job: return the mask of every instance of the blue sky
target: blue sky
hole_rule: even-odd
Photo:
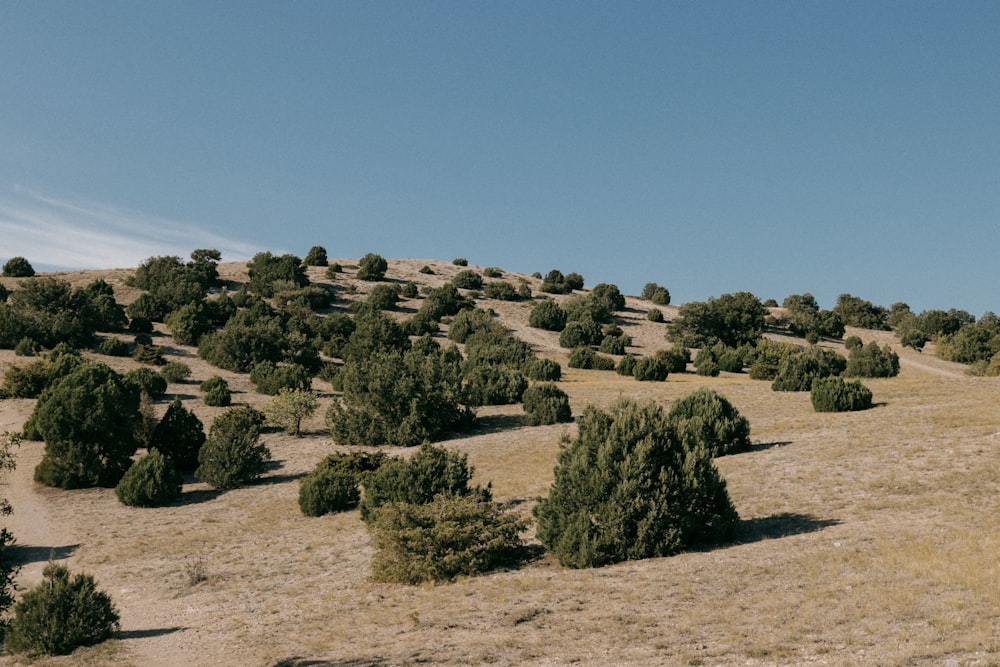
[[[764,299],[811,291],[826,308],[844,291],[886,306],[903,300],[913,307],[999,311],[1000,171],[1000,2],[540,2],[24,2],[0,2],[0,259],[23,254],[37,267],[133,267],[149,256],[218,247],[226,260],[246,259],[260,249],[304,255],[312,245],[323,245],[332,257],[452,258],[529,273],[557,268],[637,294],[648,280],[666,285],[677,304],[746,289]]]

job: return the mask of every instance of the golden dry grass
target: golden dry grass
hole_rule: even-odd
[[[356,512],[312,519],[297,511],[298,479],[333,449],[318,414],[305,427],[305,438],[267,434],[277,464],[259,485],[219,494],[191,480],[180,503],[161,509],[122,507],[111,490],[61,491],[34,486],[30,472],[41,456],[42,443],[24,443],[16,470],[3,489],[15,505],[12,527],[31,560],[21,574],[25,586],[37,580],[49,552],[94,575],[121,608],[123,637],[66,658],[38,660],[41,665],[539,665],[1000,665],[1000,380],[965,376],[961,367],[904,349],[900,377],[868,381],[878,407],[858,414],[816,414],[806,394],[777,393],[745,376],[672,375],[666,383],[639,383],[612,373],[569,370],[555,334],[527,328],[527,304],[489,302],[506,324],[544,355],[564,361],[564,387],[577,415],[589,402],[605,406],[624,394],[666,405],[704,384],[724,393],[751,422],[754,451],[717,460],[741,518],[738,540],[723,548],[584,571],[566,570],[544,555],[516,570],[435,586],[409,587],[368,582],[372,548]],[[519,406],[481,409],[483,428],[443,444],[467,453],[480,482],[491,481],[498,500],[513,500],[525,514],[550,485],[561,438],[574,426],[519,427]],[[196,383],[215,373],[225,376],[238,391],[236,401],[263,404],[244,377],[212,368],[165,335],[159,341],[195,371],[191,383],[170,386],[207,424],[218,411],[202,405]],[[645,321],[646,302],[630,298],[621,324],[636,340],[635,352],[648,354],[665,345],[662,326]],[[439,285],[464,267],[419,260],[390,261],[390,278]],[[32,401],[2,401],[0,430],[18,427],[30,412]],[[127,271],[109,274],[122,301],[135,297],[120,285]],[[223,265],[226,279],[245,280],[243,266]],[[24,361],[3,350],[0,370]],[[891,334],[851,331],[891,344]],[[341,288],[355,284],[350,271],[334,283]],[[432,277],[417,272],[426,263],[437,272]],[[85,283],[93,272],[66,276]],[[317,381],[326,405],[330,387]],[[312,280],[323,281],[321,270],[311,269]],[[371,286],[356,283],[359,297]]]

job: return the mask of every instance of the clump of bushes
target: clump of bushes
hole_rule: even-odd
[[[847,362],[843,356],[829,349],[813,346],[806,350],[788,355],[782,358],[778,366],[778,372],[772,384],[772,390],[777,391],[810,391],[814,379],[840,375],[844,372]]]
[[[553,383],[541,383],[532,386],[525,390],[522,399],[524,413],[524,425],[533,426],[568,422],[572,421],[572,413],[567,394]]]
[[[250,375],[250,379],[259,393],[271,396],[279,394],[283,389],[304,390],[311,390],[311,377],[306,369],[300,365],[294,364],[279,366],[269,361],[262,361],[255,366]]]
[[[691,440],[690,444],[703,447],[713,456],[720,456],[748,451],[751,447],[749,422],[727,399],[710,388],[704,387],[676,401],[666,417],[682,438]]]
[[[178,383],[183,381],[191,375],[191,368],[182,362],[172,361],[160,368],[160,375],[169,383]]]
[[[670,348],[658,351],[654,356],[658,359],[666,366],[669,373],[682,373],[686,371],[687,364],[691,362],[690,349],[679,345],[676,345]]]
[[[116,337],[108,337],[101,342],[98,348],[99,353],[109,356],[122,357],[128,356],[129,352],[128,344],[124,341]]]
[[[545,382],[553,382],[561,379],[561,367],[559,363],[551,359],[545,358],[535,358],[530,360],[525,364],[524,369],[526,377],[530,380]]]
[[[483,279],[482,275],[475,271],[471,270],[463,270],[457,274],[452,280],[452,284],[456,287],[462,289],[478,290],[483,288]]]
[[[619,561],[670,555],[687,548],[719,543],[732,539],[739,518],[709,450],[680,435],[657,404],[621,399],[607,412],[589,405],[580,419],[577,438],[565,441],[549,496],[541,500],[535,508],[538,538],[566,567],[598,567]]]
[[[357,275],[358,279],[366,281],[380,281],[384,278],[388,268],[387,260],[375,253],[367,253],[360,261]]]
[[[312,472],[300,481],[298,502],[303,515],[315,517],[330,513],[344,511],[354,508],[360,502],[360,485],[364,476],[377,469],[386,462],[387,457],[381,453],[352,452],[331,454],[321,461]]]
[[[655,304],[660,305],[670,305],[670,294],[667,288],[660,286],[654,282],[650,282],[645,285],[640,298],[651,301]]]
[[[640,357],[635,360],[633,368],[632,374],[635,379],[639,381],[652,381],[661,382],[666,380],[668,376],[668,370],[665,364],[655,357]]]
[[[78,647],[95,645],[111,637],[120,627],[118,611],[108,595],[98,590],[92,576],[85,574],[72,575],[67,567],[50,562],[43,571],[43,581],[25,593],[15,607],[14,617],[5,638],[5,647],[12,653],[43,653],[53,655],[67,655]]]
[[[843,375],[847,377],[857,377],[876,378],[895,377],[899,372],[899,356],[887,346],[880,346],[875,342],[871,342],[866,345],[862,343],[854,346],[850,351],[846,366],[843,371]]]
[[[115,487],[115,493],[121,503],[131,506],[144,507],[154,507],[164,505],[171,502],[180,496],[182,485],[181,474],[170,459],[154,449],[133,464]]]
[[[569,356],[568,364],[570,368],[588,369],[595,370],[615,370],[616,365],[613,358],[597,354],[588,347],[577,347]]]
[[[225,379],[219,376],[214,376],[202,382],[199,386],[200,391],[204,394],[203,399],[206,405],[214,407],[225,407],[231,405],[231,392],[229,388],[228,383]]]
[[[567,321],[567,312],[554,301],[546,299],[541,301],[533,307],[529,317],[529,324],[531,327],[538,328],[550,331],[561,331],[565,328]]]
[[[238,487],[257,479],[263,472],[265,463],[271,459],[271,451],[258,439],[266,419],[261,412],[249,407],[231,409],[217,417],[211,427],[207,438],[198,455],[199,466],[195,472],[196,478],[218,489],[229,489]]]
[[[841,412],[866,410],[872,407],[872,392],[859,381],[848,382],[839,377],[830,377],[826,378],[819,378],[813,381],[810,397],[815,412]]]
[[[648,321],[656,323],[663,323],[665,320],[663,313],[660,309],[654,308],[650,308],[647,312],[646,316]]]

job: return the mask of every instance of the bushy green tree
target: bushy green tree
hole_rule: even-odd
[[[603,331],[599,322],[589,319],[583,320],[575,320],[567,322],[560,335],[559,342],[560,346],[566,348],[574,348],[584,346],[599,345],[603,337]]]
[[[187,304],[168,314],[165,318],[165,323],[171,334],[177,343],[183,345],[197,345],[201,337],[215,329],[215,325],[211,318],[209,310],[204,300]]]
[[[472,576],[490,571],[518,559],[522,543],[520,535],[527,527],[527,522],[497,504],[472,497],[437,496],[428,504],[390,503],[375,510],[375,519],[370,525],[376,550],[372,563],[372,578],[377,581],[408,584],[428,582],[450,581],[460,576]]]
[[[553,382],[561,379],[561,365],[557,362],[551,359],[545,358],[534,358],[526,363],[524,367],[524,371],[529,380],[544,382]]]
[[[479,331],[490,331],[498,327],[490,314],[480,308],[461,310],[450,323],[448,331],[448,339],[458,343],[466,343],[469,337]]]
[[[670,423],[682,437],[692,439],[688,444],[704,447],[713,457],[743,452],[750,449],[750,424],[726,398],[710,388],[703,387],[675,402],[668,413],[667,418]]]
[[[251,291],[263,297],[268,298],[274,296],[278,287],[286,288],[290,286],[297,287],[306,287],[310,283],[301,259],[295,255],[287,254],[276,256],[269,252],[262,252],[257,254],[248,262],[249,282],[248,286]]]
[[[655,357],[640,357],[636,359],[633,368],[632,374],[635,379],[639,381],[654,381],[661,382],[666,380],[668,376],[668,369],[664,363]]]
[[[62,341],[76,348],[89,346],[99,324],[99,315],[85,289],[72,289],[68,281],[47,276],[29,278],[21,282],[18,288],[11,292],[6,303],[0,303],[0,348],[13,349],[22,338],[29,337],[50,350]]]
[[[157,450],[152,450],[133,464],[124,475],[115,488],[116,495],[122,504],[138,507],[155,507],[167,504],[175,500],[180,496],[182,485],[181,475],[172,461]]]
[[[489,364],[481,364],[472,367],[464,373],[465,381],[465,403],[473,406],[514,404],[520,402],[523,394],[528,385],[528,380],[522,372],[514,368]]]
[[[222,329],[202,336],[198,346],[198,353],[200,357],[213,365],[226,370],[244,373],[250,372],[256,364],[262,361],[278,362],[282,359],[287,341],[280,319],[270,314],[247,309],[239,312],[230,319]]]
[[[555,384],[550,382],[544,382],[532,386],[525,390],[522,398],[524,413],[524,425],[533,426],[568,422],[572,421],[572,412],[567,394]]]
[[[829,349],[813,346],[807,350],[785,355],[778,364],[778,372],[772,383],[772,391],[810,391],[814,379],[841,375],[844,371],[848,362],[839,354]]]
[[[607,412],[588,405],[578,423],[578,435],[562,449],[549,496],[541,500],[535,508],[538,539],[567,567],[595,567],[625,560],[671,555],[683,549],[725,542],[733,538],[738,517],[709,451],[680,436],[670,424],[662,409],[653,402],[641,403],[622,398]]]
[[[203,423],[195,414],[185,408],[179,399],[174,399],[164,415],[155,426],[151,438],[150,449],[158,451],[170,459],[180,471],[191,472],[197,468],[199,452],[206,439]]]
[[[310,416],[316,411],[318,404],[316,393],[310,389],[302,389],[282,388],[271,402],[264,408],[264,412],[269,422],[286,429],[296,436],[300,435],[302,421]]]
[[[851,349],[843,374],[846,377],[864,377],[868,378],[887,377],[895,377],[899,372],[899,357],[888,345],[880,346],[875,342],[870,342]]]
[[[203,392],[205,404],[214,407],[225,407],[231,405],[231,391],[226,380],[221,377],[216,375],[202,382],[199,386],[199,390]]]
[[[679,345],[675,345],[667,349],[659,350],[655,355],[666,367],[669,373],[684,373],[688,363],[691,363],[690,349]]]
[[[229,489],[244,485],[256,479],[263,473],[265,464],[271,457],[271,452],[259,439],[265,419],[263,414],[249,406],[230,409],[217,417],[210,428],[208,436],[199,453],[199,465],[195,472],[196,478],[218,489]]]
[[[571,368],[594,370],[614,370],[616,365],[613,359],[609,357],[596,354],[590,347],[578,347],[571,352],[568,361],[568,366]]]
[[[162,378],[169,383],[180,383],[187,379],[191,374],[191,369],[187,364],[177,361],[171,361],[162,366],[159,372]]]
[[[452,284],[461,289],[478,290],[483,288],[483,279],[481,274],[472,270],[462,270],[452,280]]]
[[[394,310],[399,299],[399,293],[397,285],[385,284],[379,284],[374,286],[367,300],[367,304],[376,310]]]
[[[887,322],[888,312],[884,307],[874,305],[869,301],[846,293],[839,295],[833,311],[846,326],[850,326],[867,329],[883,330],[888,328]]]
[[[660,305],[669,305],[671,297],[667,288],[661,286],[654,282],[650,282],[645,285],[641,295],[641,298],[651,301],[655,304]]]
[[[512,284],[505,281],[492,281],[484,284],[483,289],[483,294],[486,298],[505,301],[516,301],[522,298],[530,298],[530,288],[527,296],[522,296],[522,292]],[[522,283],[522,286],[526,284]]]
[[[368,253],[359,261],[359,269],[357,275],[358,279],[366,281],[379,281],[383,280],[388,268],[388,263],[384,258],[375,253]]]
[[[301,480],[298,502],[303,515],[316,517],[329,513],[350,510],[360,502],[360,485],[367,474],[378,469],[388,458],[381,452],[372,453],[360,452],[343,453],[339,452],[328,456],[317,465],[312,472]]]
[[[665,320],[663,313],[660,309],[652,308],[647,311],[647,320],[656,323],[663,323]]]
[[[682,305],[678,311],[678,317],[668,325],[667,338],[672,341],[693,348],[709,347],[719,341],[730,347],[737,348],[746,344],[753,345],[757,343],[763,332],[767,311],[757,297],[747,292],[741,292],[733,294],[724,294],[717,298],[711,298],[706,302],[692,302]]]
[[[318,245],[311,247],[303,261],[306,266],[319,266],[324,267],[329,265],[326,248]]]
[[[815,412],[840,412],[866,410],[872,406],[872,392],[859,381],[847,382],[839,377],[830,377],[826,378],[818,378],[813,381],[810,397]]]
[[[110,597],[97,589],[93,577],[86,574],[71,575],[67,567],[50,562],[43,570],[43,581],[25,593],[15,607],[15,615],[5,639],[6,649],[12,653],[43,653],[53,655],[67,655],[78,647],[95,645],[111,637],[120,627],[118,612]]]
[[[963,326],[952,334],[943,336],[938,340],[937,353],[941,358],[961,363],[972,364],[979,362],[989,362],[1000,350],[1000,318],[991,312],[987,312],[977,321]]]
[[[276,397],[282,390],[298,390],[309,391],[311,387],[311,377],[306,369],[300,365],[294,364],[279,366],[269,361],[260,361],[250,373],[250,379],[259,393]]]
[[[35,274],[33,267],[27,259],[21,256],[16,256],[10,258],[4,265],[2,271],[2,276],[7,277],[18,278],[33,277]]]
[[[144,392],[153,400],[160,398],[165,394],[168,387],[167,381],[158,373],[146,367],[143,367],[127,372],[124,377],[125,381],[132,383],[139,392]]]
[[[140,419],[139,409],[140,393],[139,388],[102,363],[83,363],[48,387],[39,398],[30,422],[45,441],[45,454],[33,473],[35,480],[46,485],[67,488],[98,486],[114,486],[132,463],[131,458],[137,447],[135,431]]]
[[[370,524],[375,518],[374,510],[388,503],[426,504],[431,502],[437,495],[456,496],[473,496],[486,502],[492,498],[490,487],[469,486],[474,470],[468,463],[468,455],[425,443],[409,459],[397,458],[388,460],[366,477],[364,481],[364,496],[360,504],[361,518]]]

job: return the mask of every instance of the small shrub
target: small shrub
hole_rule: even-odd
[[[419,269],[419,272],[426,275],[435,275],[435,272],[429,266],[425,265]]]
[[[489,278],[501,278],[503,275],[503,271],[496,267],[487,267],[483,269],[483,276]]]
[[[541,383],[530,387],[523,393],[524,422],[525,426],[533,426],[568,422],[572,421],[572,413],[567,394],[553,383]]]
[[[139,363],[150,365],[162,365],[165,361],[159,347],[151,344],[139,343],[136,348],[132,358]]]
[[[566,327],[567,321],[567,312],[554,301],[546,299],[534,306],[529,316],[529,324],[531,327],[538,328],[550,331],[561,331]]]
[[[229,388],[228,383],[225,379],[219,376],[214,376],[200,383],[199,389],[204,393],[203,399],[206,405],[214,407],[225,407],[231,405],[231,392]]]
[[[490,405],[504,405],[517,403],[521,401],[522,396],[528,385],[527,378],[518,370],[511,368],[489,364],[480,364],[472,368],[466,374],[465,396],[467,404],[475,406]]]
[[[631,353],[626,353],[619,362],[616,368],[616,372],[620,375],[627,376],[633,376],[635,367],[638,357]]]
[[[324,274],[327,280],[337,280],[337,275],[343,273],[343,267],[338,263],[332,263],[334,264],[329,264]]]
[[[140,333],[149,334],[153,332],[154,328],[152,320],[146,317],[139,316],[135,316],[130,318],[128,329],[131,332],[139,334]]]
[[[35,271],[26,258],[20,256],[16,256],[11,258],[3,265],[2,274],[3,277],[12,277],[16,278],[31,277],[35,276]]]
[[[109,596],[97,589],[93,577],[85,574],[72,575],[65,566],[49,563],[43,571],[43,581],[25,594],[15,607],[15,615],[5,639],[6,649],[13,653],[43,653],[53,655],[67,655],[78,647],[95,645],[111,637],[119,628],[119,615]]]
[[[471,576],[487,572],[517,559],[522,543],[519,534],[527,528],[527,522],[496,504],[471,497],[438,496],[428,504],[393,503],[379,507],[370,526],[376,551],[372,563],[372,578],[377,581],[411,584],[433,581],[450,581],[459,576]]]
[[[701,363],[696,365],[696,374],[700,376],[711,377],[716,377],[720,374],[721,370],[717,362],[711,358],[706,358]]]
[[[573,368],[597,370],[614,370],[616,365],[614,360],[609,357],[596,354],[593,350],[588,347],[577,347],[570,355],[568,362],[569,367]]]
[[[166,381],[160,374],[146,367],[142,367],[128,372],[124,377],[126,381],[135,385],[140,391],[144,392],[153,400],[160,398],[165,394],[168,386]]]
[[[149,445],[151,450],[158,451],[171,460],[180,471],[189,472],[197,469],[199,452],[206,439],[203,424],[197,416],[185,408],[179,399],[174,399],[164,415],[153,429]]]
[[[327,250],[322,246],[312,246],[303,261],[306,266],[328,266]]]
[[[358,279],[366,281],[380,281],[384,278],[388,268],[387,261],[379,255],[374,253],[369,253],[360,259],[357,275]]]
[[[655,357],[639,357],[635,362],[633,369],[633,377],[639,381],[655,381],[660,382],[665,381],[668,376],[668,369],[660,360]]]
[[[665,320],[663,313],[660,309],[652,308],[647,311],[647,320],[656,323],[663,323]]]
[[[678,400],[670,409],[667,418],[683,437],[690,438],[705,448],[713,457],[748,451],[751,445],[750,437],[750,424],[728,400],[710,388],[704,387]]]
[[[171,460],[154,449],[134,463],[126,472],[115,488],[115,492],[120,502],[126,505],[140,507],[154,507],[168,504],[180,496],[182,485],[181,475]]]
[[[545,358],[535,358],[525,364],[525,374],[529,380],[547,382],[551,381],[553,382],[561,379],[561,365],[557,362],[551,359]]]
[[[559,343],[561,347],[568,348],[573,348],[583,346],[598,345],[603,338],[603,332],[599,323],[595,321],[587,319],[588,320],[576,320],[568,322],[560,334]]]
[[[301,480],[298,500],[300,508],[304,515],[316,517],[329,513],[349,510],[356,506],[360,499],[359,485],[365,475],[379,468],[388,459],[381,453],[352,452],[331,454],[318,464],[314,470]]]
[[[660,350],[654,355],[666,366],[669,373],[683,373],[691,361],[690,350],[682,346],[676,345],[668,349]]]
[[[307,390],[311,389],[311,377],[308,372],[303,366],[296,364],[279,366],[269,361],[262,361],[256,365],[251,372],[250,379],[259,393],[272,396],[278,395],[282,389],[296,389]]]
[[[36,356],[41,352],[42,347],[38,342],[31,338],[26,336],[19,340],[14,349],[16,356]]]
[[[128,344],[122,340],[116,337],[110,337],[103,340],[98,347],[98,351],[102,354],[109,356],[122,357],[128,356],[129,352]]]
[[[199,466],[195,472],[196,478],[218,489],[230,489],[249,483],[261,475],[265,464],[271,457],[271,451],[259,441],[260,432],[265,420],[264,415],[251,407],[233,408],[216,418],[210,429],[209,435],[198,456]]]
[[[619,355],[625,354],[627,345],[631,345],[631,337],[626,334],[620,335],[606,335],[602,340],[599,347],[599,351],[606,354]]]
[[[461,289],[478,290],[483,288],[483,280],[482,275],[472,270],[465,270],[458,273],[452,280],[452,284]]]
[[[373,308],[377,310],[394,310],[399,299],[399,288],[394,285],[386,284],[379,284],[374,287],[368,296],[367,303]]]
[[[468,266],[468,260],[464,258],[457,258],[452,261],[453,265],[465,267],[466,266]]]
[[[160,375],[169,383],[178,383],[183,381],[191,375],[191,368],[182,362],[171,361],[164,365],[160,370]]]
[[[727,347],[723,349],[717,358],[716,362],[721,370],[730,373],[742,373],[744,365],[743,355],[736,349]]]
[[[484,284],[483,293],[486,298],[507,301],[515,301],[522,298],[517,288],[509,282],[503,281],[495,281]]]
[[[840,412],[866,410],[872,407],[872,392],[859,381],[847,382],[839,377],[830,377],[826,378],[818,378],[813,381],[810,397],[815,412]]]
[[[812,347],[805,351],[790,354],[782,359],[778,368],[778,373],[772,384],[772,390],[777,391],[810,391],[814,378],[822,378],[841,375],[848,363],[841,355],[829,349],[817,347]]]
[[[866,345],[862,345],[852,348],[842,375],[848,377],[884,378],[895,377],[899,372],[899,356],[890,349],[888,345],[880,346],[873,341]]]
[[[400,295],[404,297],[409,299],[413,299],[418,297],[418,290],[416,284],[412,281],[406,282],[401,289]]]

